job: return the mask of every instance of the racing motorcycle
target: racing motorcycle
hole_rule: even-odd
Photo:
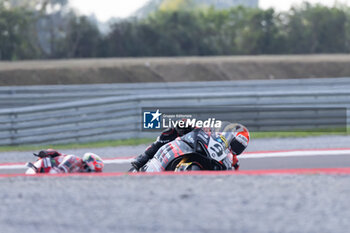
[[[208,170],[227,170],[232,169],[232,155],[228,148],[227,142],[233,137],[231,133],[227,133],[226,138],[224,133],[217,134],[215,131],[206,131],[203,129],[196,129],[191,132],[161,147],[152,159],[140,169],[140,172],[151,172],[174,171],[185,171]]]
[[[26,165],[28,168],[25,174],[50,173],[75,173],[80,172],[78,173],[87,172],[102,172],[104,165],[103,160],[97,155],[93,153],[89,152],[84,154],[85,155],[81,158],[74,155],[65,155],[57,152],[57,151],[50,149],[47,150],[39,151],[39,155],[34,153],[34,156],[38,157],[35,163],[28,162]]]
[[[26,170],[25,174],[32,175],[32,174],[43,173],[49,173],[51,169],[59,164],[63,161],[64,157],[65,156],[47,157],[40,157],[39,155],[35,154],[33,155],[39,158],[33,163],[31,162],[26,163],[27,170]]]

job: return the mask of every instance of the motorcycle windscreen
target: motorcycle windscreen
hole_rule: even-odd
[[[234,138],[234,133],[237,126],[237,124],[233,124],[229,122],[224,122],[226,121],[222,122],[221,127],[215,128],[214,127],[212,136],[215,138],[219,138],[219,137],[225,142],[226,146],[226,148],[228,148],[230,143]]]
[[[169,164],[175,159],[186,154],[192,153],[194,151],[193,150],[188,144],[178,139],[162,146],[151,160],[145,165],[145,169],[143,169],[147,172],[160,172],[165,171]]]

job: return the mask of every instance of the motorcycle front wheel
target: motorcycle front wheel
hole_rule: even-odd
[[[194,162],[190,162],[188,163],[182,163],[177,166],[175,170],[175,172],[190,171],[198,171],[202,170],[201,166],[198,164]]]

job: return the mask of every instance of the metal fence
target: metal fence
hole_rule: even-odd
[[[142,131],[142,109],[146,107],[161,110],[169,107],[180,110],[190,109],[194,114],[212,114],[223,120],[238,121],[248,125],[252,130],[263,130],[276,129],[285,130],[305,128],[344,127],[349,122],[350,92],[350,78],[342,78],[338,79],[322,79],[267,81],[189,83],[146,84],[102,85],[27,87],[13,87],[14,92],[20,95],[35,95],[42,90],[47,91],[51,88],[56,93],[78,93],[92,94],[95,90],[101,95],[86,99],[81,97],[71,101],[51,104],[48,97],[42,101],[46,103],[34,106],[8,108],[0,110],[0,145],[75,143],[117,139],[138,138],[154,136],[153,132]],[[0,92],[4,95],[9,87],[2,87]],[[226,112],[221,110],[226,108],[219,106],[230,106]],[[98,92],[96,86],[101,87]],[[107,92],[103,94],[103,87]],[[114,96],[108,97],[114,92]]]
[[[292,90],[299,91],[330,90],[334,91],[350,89],[350,78],[323,78],[321,79],[264,80],[234,81],[206,82],[194,82],[164,83],[120,84],[104,84],[82,85],[60,85],[38,86],[10,86],[0,87],[0,108],[9,108],[56,103],[69,102],[77,100],[85,100],[108,97],[142,94],[151,95],[155,93],[160,94],[164,94],[177,95],[183,93],[230,92],[234,93],[255,92],[268,92],[266,93],[280,92]]]

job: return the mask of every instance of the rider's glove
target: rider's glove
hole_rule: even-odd
[[[189,120],[187,119],[182,119],[182,122],[183,120],[185,126],[182,127],[178,124],[175,128],[176,132],[177,130],[178,136],[182,136],[190,132],[194,129],[191,125],[187,124],[186,126],[186,122]]]

